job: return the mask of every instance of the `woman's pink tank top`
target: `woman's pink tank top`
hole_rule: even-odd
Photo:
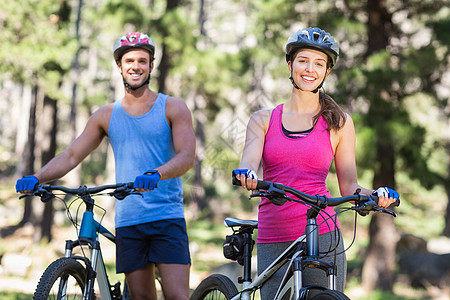
[[[281,183],[292,187],[308,194],[317,195],[315,194],[331,196],[326,186],[326,179],[334,156],[326,121],[320,116],[312,131],[305,137],[297,139],[286,137],[282,130],[282,123],[283,103],[275,108],[272,112],[268,130],[266,134],[262,158],[263,174],[263,180]],[[293,241],[304,233],[306,222],[306,214],[308,207],[302,204],[287,201],[283,206],[274,205],[268,199],[263,198],[259,206],[258,223],[258,243],[265,243]],[[320,234],[335,230],[332,219],[323,224],[323,217],[319,215],[316,222],[321,225],[319,229]],[[332,216],[336,215],[332,207],[327,207],[326,212]]]

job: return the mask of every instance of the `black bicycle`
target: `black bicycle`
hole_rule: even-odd
[[[89,188],[85,186],[74,188],[52,185],[37,185],[33,193],[20,196],[19,198],[32,195],[40,197],[43,202],[47,202],[55,198],[61,199],[66,206],[68,217],[77,230],[77,240],[66,240],[65,255],[51,263],[44,272],[40,279],[32,299],[38,300],[55,299],[82,299],[86,300],[99,298],[104,299],[130,299],[125,283],[122,294],[120,281],[113,285],[110,284],[103,259],[99,238],[100,234],[115,244],[115,236],[98,222],[94,218],[94,208],[102,209],[103,215],[107,212],[95,204],[93,195],[103,195],[112,196],[120,200],[131,194],[139,194],[133,190],[133,183],[119,183],[121,184],[105,185]],[[75,203],[84,204],[84,211],[80,221],[72,216],[69,209]],[[68,202],[62,198],[71,195],[76,197]],[[77,246],[81,251],[82,255],[75,255],[74,250]]]
[[[374,195],[361,195],[358,190],[354,195],[336,198],[329,198],[325,196],[309,195],[283,184],[265,181],[258,181],[257,192],[249,197],[267,197],[274,205],[282,205],[288,201],[292,201],[304,204],[310,207],[307,212],[307,223],[304,234],[296,240],[253,281],[251,277],[251,261],[254,242],[252,235],[258,224],[257,221],[229,218],[225,219],[225,225],[232,228],[233,234],[227,237],[224,243],[224,257],[238,261],[243,267],[243,276],[238,278],[238,282],[243,286],[239,291],[230,278],[221,274],[212,274],[201,282],[191,296],[191,300],[223,299],[232,300],[250,300],[252,295],[263,286],[270,277],[283,266],[289,264],[274,298],[276,300],[330,299],[343,300],[350,299],[343,293],[336,290],[336,265],[320,260],[319,249],[319,235],[317,217],[327,206],[336,206],[353,201],[352,207],[341,207],[337,209],[336,215],[345,211],[354,211],[363,217],[372,212],[380,212],[389,214],[396,218],[396,212],[377,206],[378,197]],[[302,283],[302,273],[307,268],[314,268],[323,270],[328,279],[328,286],[309,285],[305,287]],[[309,292],[314,289],[321,292],[311,297]],[[233,185],[240,185],[240,181],[233,178]],[[401,202],[398,200],[394,205],[398,206]]]

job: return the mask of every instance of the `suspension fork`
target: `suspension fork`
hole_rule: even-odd
[[[85,240],[66,240],[65,249],[65,253],[64,258],[72,258],[78,260],[82,260],[86,267],[86,283],[85,288],[83,294],[83,299],[91,299],[93,294],[94,288],[94,282],[96,277],[96,273],[95,269],[94,269],[98,261],[100,253],[100,245],[98,241],[94,242]],[[89,243],[91,250],[91,255],[92,261],[85,257],[79,256],[73,257],[73,249],[78,246],[80,247]],[[64,285],[63,289],[67,288]]]
[[[316,219],[318,215],[317,209],[310,208],[307,212],[307,224],[305,228],[306,242],[306,257],[309,259],[319,259],[319,230]],[[294,258],[293,262],[294,282],[294,293],[295,299],[303,299],[305,291],[303,290],[303,286],[302,275],[304,268],[302,256]]]
[[[300,299],[300,293],[303,287],[302,276],[303,269],[302,264],[301,258],[297,257],[295,257],[293,262],[294,276],[294,299]]]
[[[323,261],[319,260],[319,227],[317,223],[318,210],[311,208],[307,212],[307,224],[305,228],[306,242],[306,259],[299,257],[295,258],[293,268],[294,266],[295,294],[295,299],[303,299],[306,295],[306,290],[303,290],[302,273],[306,265],[311,261],[316,261],[315,267],[319,268],[326,272],[328,279],[328,288],[335,291],[336,285],[336,266],[332,264],[329,264]]]

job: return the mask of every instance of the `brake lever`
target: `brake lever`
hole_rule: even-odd
[[[25,194],[21,194],[18,198],[21,199],[31,196],[35,196],[35,194],[33,193],[29,193]]]
[[[397,215],[394,211],[384,208],[380,208],[380,207],[376,209],[376,211],[388,214],[394,217],[397,217]]]
[[[143,197],[142,193],[134,191],[135,190],[128,187],[122,187],[124,188],[119,188],[114,191],[111,194],[110,192],[110,196],[113,196],[119,200],[122,200],[129,195],[140,195],[143,199]]]
[[[273,193],[263,192],[259,191],[259,192],[251,194],[249,197],[249,199],[256,197],[263,197],[267,198],[275,205],[280,206],[284,205],[287,201],[288,200],[285,195],[281,194],[277,195],[273,195]]]
[[[270,195],[270,194],[266,192],[258,191],[259,192],[253,193],[249,196],[249,199],[256,197],[264,197],[268,198]]]
[[[375,211],[378,209],[378,205],[377,204],[374,200],[370,199],[371,200],[363,201],[359,202],[357,206],[354,206],[349,209],[357,211],[361,216],[367,216],[370,212],[371,211]]]
[[[386,213],[394,217],[397,217],[397,215],[394,211],[384,208],[379,207],[374,200],[370,200],[359,204],[358,206],[354,206],[349,209],[354,210],[355,210],[362,216],[366,216],[371,212],[369,211],[374,211],[384,213]]]
[[[23,194],[19,196],[19,200],[20,199],[31,196],[37,196],[41,198],[41,201],[45,203],[48,202],[55,197],[53,193],[49,191],[44,188],[39,187],[37,190],[33,191],[33,193]]]

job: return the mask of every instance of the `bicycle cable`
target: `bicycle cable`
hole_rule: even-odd
[[[313,230],[319,230],[320,226],[321,226],[325,223],[328,228],[328,232],[327,233],[331,234],[331,232],[335,232],[335,235],[337,235],[337,228],[338,230],[337,221],[337,213],[331,216],[328,212],[321,208],[317,205],[303,201],[303,200],[291,198],[289,197],[293,202],[296,202],[304,205],[309,207],[314,210],[321,216],[323,220],[321,223],[317,224],[317,227]],[[340,236],[338,235],[339,239],[335,237],[335,245],[333,249],[332,246],[333,242],[330,242],[330,244],[328,250],[324,252],[320,252],[318,253],[323,255],[318,257],[322,258],[326,257],[329,253],[335,252],[336,254],[337,247],[340,242]],[[332,220],[332,224],[334,224],[334,230],[332,230],[331,225],[331,224],[327,221]],[[331,241],[334,241],[333,240],[331,237]],[[334,221],[333,219],[334,216]]]
[[[317,227],[313,230],[318,230],[320,226],[321,226],[325,223],[329,230],[327,233],[331,234],[332,230],[331,229],[331,225],[328,221],[333,219],[332,223],[335,229],[338,229],[337,224],[338,223],[337,218],[338,215],[348,211],[352,210],[351,207],[346,207],[338,208],[335,214],[331,215],[323,209],[322,209],[317,205],[306,202],[300,199],[295,199],[286,195],[287,199],[297,203],[302,204],[311,208],[315,209],[322,217],[323,221],[317,225]],[[356,235],[357,215],[355,210],[354,227],[352,240],[349,246],[342,251],[338,252],[337,249],[338,246],[341,241],[341,236],[337,234],[337,230],[333,231],[335,236],[334,241],[334,248],[331,241],[328,250],[323,252],[319,252],[319,254],[323,254],[319,258],[325,258],[328,254],[333,253],[336,261],[336,256],[346,252],[351,248],[354,243],[356,239]],[[333,241],[333,238],[330,239]]]
[[[337,216],[337,213],[332,216],[322,208],[318,205],[311,203],[305,201],[297,198],[293,198],[289,196],[285,195],[284,195],[283,199],[296,203],[307,206],[308,207],[315,210],[322,218],[324,220],[320,223],[316,225],[319,225],[313,230],[318,230],[321,225],[325,223],[329,230],[330,235],[331,233],[331,226],[328,222],[328,220],[332,220],[333,216]],[[329,253],[336,252],[337,248],[337,246],[340,242],[340,235],[338,240],[336,237],[336,240],[334,248],[332,248],[332,243],[330,243],[328,251],[324,252],[318,252],[324,255],[318,257],[322,258],[326,257]],[[265,195],[260,194],[259,197],[264,197],[270,200],[271,202],[270,195],[267,194]],[[332,231],[336,232],[337,226],[337,220],[333,221],[333,222],[335,230]]]
[[[67,217],[72,224],[75,229],[77,238],[80,238],[79,233],[80,235],[79,229],[81,225],[79,224],[78,219],[80,214],[81,206],[85,203],[81,197],[77,195],[71,195],[66,193],[56,194],[53,193],[54,197],[62,202],[65,208]],[[101,206],[97,204],[94,204],[94,207],[101,210],[100,217],[99,225],[101,225],[106,214],[106,210]],[[75,218],[72,214],[70,208],[77,203],[78,203],[75,214]],[[87,257],[84,247],[80,247],[83,257]],[[98,196],[110,196],[106,193],[99,193]],[[63,196],[68,196],[73,196],[66,200],[61,197]],[[74,199],[69,199],[72,198]]]

